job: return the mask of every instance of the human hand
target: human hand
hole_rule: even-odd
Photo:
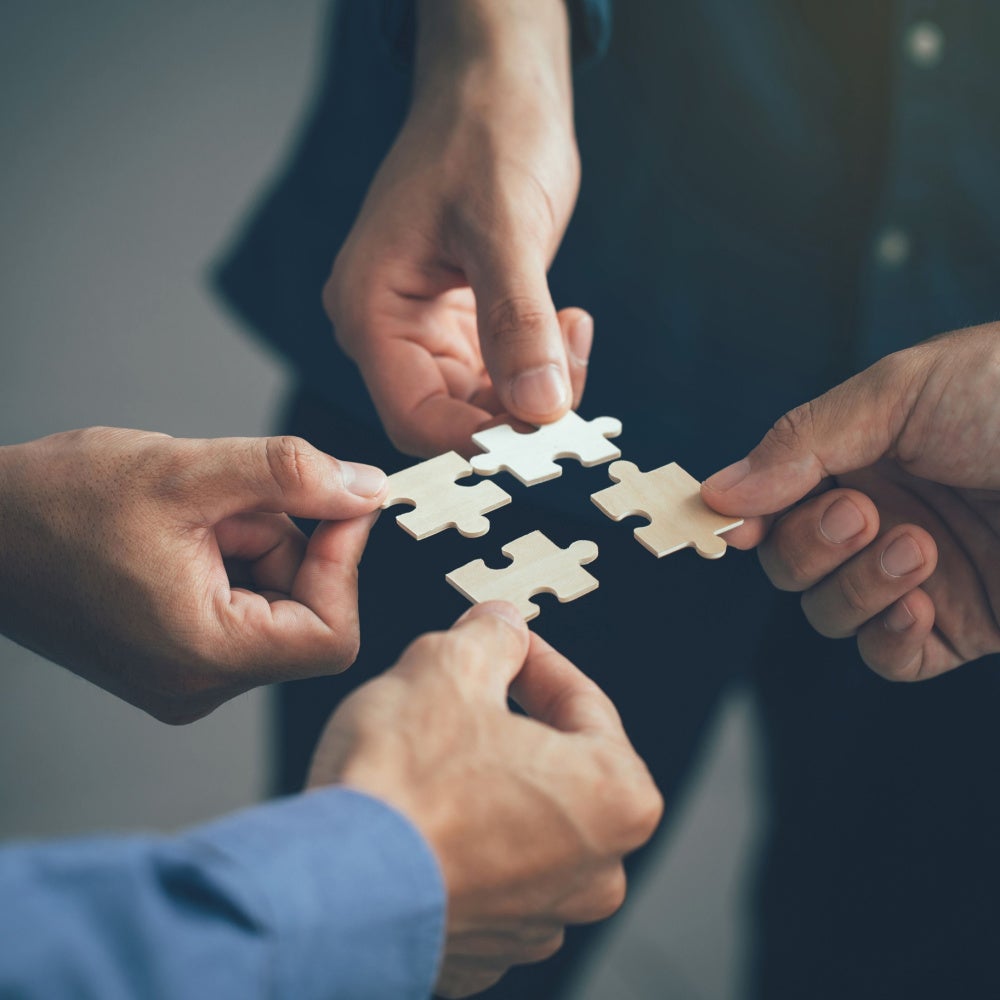
[[[645,767],[628,742],[615,709],[598,687],[538,636],[530,634],[512,605],[489,603],[473,607],[449,632],[425,635],[410,645],[397,665],[347,698],[332,716],[316,752],[309,781],[310,788],[341,781],[395,806],[419,828],[439,860],[448,894],[447,943],[437,990],[447,997],[463,996],[486,989],[512,965],[543,960],[560,948],[564,925],[602,920],[620,906],[626,889],[621,857],[645,843],[659,822],[663,803]],[[508,693],[525,709],[527,717],[509,712]]]
[[[358,651],[357,565],[384,491],[385,477],[378,469],[338,462],[296,438],[187,440],[133,430],[95,428],[59,434],[26,444],[0,448],[0,631],[168,723],[192,722],[232,696],[260,684],[337,672],[349,666]],[[308,541],[286,514],[325,520]]]
[[[357,363],[387,432],[399,449],[425,458],[452,449],[469,456],[473,431],[508,418],[535,423],[554,421],[581,400],[594,325],[583,309],[563,309],[557,316],[545,276],[569,221],[579,186],[579,163],[573,125],[568,22],[563,0],[438,0],[420,5],[413,102],[407,121],[377,174],[324,290],[324,302],[340,346]]]
[[[1000,325],[993,324],[946,334],[888,357],[824,395],[786,414],[748,457],[711,477],[702,487],[704,501],[721,513],[755,518],[727,535],[727,541],[744,548],[758,544],[761,563],[773,583],[780,589],[803,592],[802,605],[809,622],[829,638],[856,635],[859,650],[867,665],[890,680],[926,679],[1000,649]]]

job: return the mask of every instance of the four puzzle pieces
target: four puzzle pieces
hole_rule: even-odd
[[[390,475],[384,509],[400,503],[414,504],[414,509],[397,517],[397,523],[418,541],[454,526],[465,537],[480,537],[490,529],[485,514],[511,502],[511,496],[493,482],[480,482],[472,486],[460,486],[455,481],[472,474],[492,475],[504,468],[528,487],[559,476],[563,471],[554,459],[573,457],[587,468],[618,457],[621,451],[606,439],[621,434],[621,422],[608,416],[585,421],[571,411],[558,421],[523,435],[504,425],[472,434],[473,441],[487,452],[466,461],[453,451]],[[634,463],[619,460],[610,466],[609,477],[617,484],[593,494],[590,499],[609,517],[617,521],[631,515],[644,515],[651,523],[634,530],[635,538],[658,558],[692,545],[703,558],[720,558],[728,547],[719,535],[744,523],[713,512],[701,499],[699,483],[675,462],[643,474]],[[582,567],[596,559],[599,550],[593,541],[579,540],[563,550],[538,530],[509,542],[501,551],[512,563],[504,569],[489,569],[481,558],[449,572],[445,579],[473,603],[503,599],[516,605],[527,621],[537,616],[540,608],[529,599],[538,593],[552,593],[564,604],[596,589],[599,581]]]
[[[598,587],[598,580],[581,567],[597,558],[599,549],[593,541],[578,540],[565,549],[558,546],[540,531],[534,531],[507,544],[501,552],[513,561],[510,566],[499,570],[488,568],[482,559],[475,560],[447,574],[446,580],[475,604],[491,600],[506,600],[516,605],[526,621],[538,616],[540,608],[528,599],[538,593],[553,593],[563,603],[575,600]]]
[[[619,521],[630,515],[642,515],[650,519],[651,524],[635,529],[634,535],[641,544],[659,558],[692,545],[703,558],[715,559],[724,555],[727,545],[718,535],[741,525],[743,521],[718,514],[705,505],[700,495],[700,484],[675,462],[643,474],[633,462],[621,461],[610,465],[609,476],[618,484],[593,494],[590,499],[611,519]]]
[[[388,477],[388,493],[382,509],[401,503],[413,503],[414,509],[397,517],[397,523],[418,541],[454,526],[464,537],[478,537],[489,531],[489,520],[483,515],[511,502],[511,496],[494,483],[484,481],[472,486],[460,486],[454,481],[472,474],[471,465],[455,452],[449,452],[405,469]]]
[[[507,424],[474,433],[471,439],[487,453],[474,456],[470,460],[473,470],[482,475],[492,475],[501,470],[509,471],[525,485],[530,486],[561,476],[563,469],[553,461],[559,458],[576,458],[586,468],[620,457],[620,450],[606,439],[620,435],[622,428],[620,420],[609,417],[601,417],[586,421],[571,410],[556,422],[542,426],[533,432],[520,434]]]

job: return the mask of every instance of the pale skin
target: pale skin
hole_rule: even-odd
[[[0,449],[0,631],[170,723],[190,722],[237,693],[273,681],[340,672],[351,664],[358,648],[357,565],[386,485],[381,470],[334,459],[297,438],[185,440],[133,430],[90,428]],[[622,857],[649,840],[659,821],[663,801],[608,699],[583,673],[527,629],[513,605],[494,603],[473,608],[447,633],[425,635],[413,643],[395,667],[357,690],[334,712],[316,752],[308,787],[344,783],[380,799],[408,816],[436,854],[447,893],[447,935],[438,988],[446,997],[466,996],[497,981],[511,965],[543,960],[560,948],[565,925],[600,920],[619,908],[626,892]],[[289,513],[323,521],[308,541],[293,524]],[[510,713],[508,694],[519,702],[527,716]]]
[[[403,452],[428,457],[450,450],[471,453],[470,435],[480,427],[507,420],[542,423],[557,419],[581,399],[593,335],[593,320],[582,309],[555,310],[545,276],[576,204],[580,170],[573,124],[568,21],[564,0],[438,0],[420,3],[412,106],[405,124],[373,181],[358,218],[335,262],[323,296],[338,342],[359,367],[388,434]]]
[[[707,480],[701,494],[718,512],[747,517],[748,523],[725,537],[739,548],[757,546],[763,568],[776,587],[802,593],[802,608],[813,627],[826,637],[855,637],[862,658],[876,672],[894,681],[930,678],[1000,649],[1000,323],[946,334],[889,357],[822,396],[786,414],[748,456]]]

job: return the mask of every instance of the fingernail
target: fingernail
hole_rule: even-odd
[[[724,492],[734,487],[747,477],[750,471],[750,465],[747,459],[743,459],[719,471],[705,481],[704,485],[716,492]]]
[[[922,552],[910,535],[902,535],[891,543],[883,552],[880,559],[882,567],[886,574],[893,577],[901,577],[916,570],[924,564]]]
[[[884,625],[890,631],[899,633],[907,630],[917,621],[903,600],[899,600],[886,611],[883,618]]]
[[[835,544],[841,544],[857,536],[866,526],[865,518],[855,504],[844,496],[834,502],[823,514],[819,526],[821,533],[831,542]]]
[[[504,601],[491,601],[475,605],[466,611],[457,621],[460,622],[480,617],[484,615],[490,615],[503,619],[512,626],[520,630],[525,626],[524,619],[514,604]]]
[[[346,462],[340,462],[342,481],[345,489],[358,496],[365,498],[371,498],[377,495],[385,486],[387,478],[383,471],[371,466]]]
[[[553,363],[520,374],[514,379],[511,390],[513,401],[518,410],[526,414],[545,415],[566,405],[569,400],[568,386],[560,368]]]
[[[589,355],[592,347],[594,331],[594,320],[588,313],[578,317],[569,329],[567,338],[568,344],[568,351],[573,362],[580,366],[586,366],[589,361]]]

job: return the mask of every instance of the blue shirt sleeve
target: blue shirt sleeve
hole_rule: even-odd
[[[378,800],[347,788],[331,788],[260,806],[172,838],[126,837],[15,845],[0,851],[0,996],[52,1000],[75,997],[211,1000],[293,997],[297,1000],[407,1000],[431,995],[444,940],[445,895],[436,859],[416,829],[401,815]]]

